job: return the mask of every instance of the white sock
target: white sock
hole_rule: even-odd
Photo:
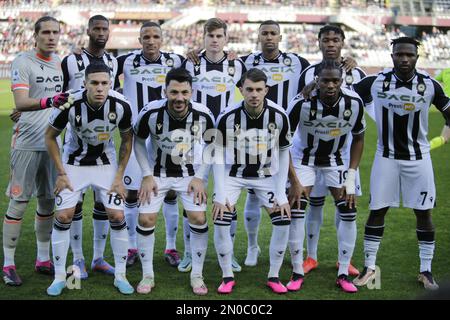
[[[53,219],[54,217],[53,212],[49,215],[42,215],[36,212],[35,221],[35,228],[37,248],[37,260],[42,262],[50,260],[50,246],[51,234],[53,226]]]
[[[258,198],[255,193],[248,192],[247,195],[244,212],[244,225],[247,233],[248,241],[248,248],[256,248],[258,245],[258,230],[261,219],[261,210]]]
[[[303,245],[305,234],[305,215],[303,209],[303,213],[293,211],[296,209],[292,209],[291,214],[291,223],[289,227],[289,236],[288,243],[290,251],[292,267],[293,267],[293,272],[299,274],[304,274],[303,267]],[[293,216],[295,212],[295,217]]]
[[[124,218],[121,222],[110,222],[111,226],[111,245],[114,257],[115,267],[115,276],[122,275],[126,273],[126,264],[128,249],[128,234],[126,228],[126,223]]]
[[[339,212],[337,208],[335,210],[335,224],[336,230],[338,230],[340,222],[341,221],[340,218]]]
[[[20,234],[22,222],[22,219],[14,219],[6,215],[3,224],[3,241],[4,263],[4,267],[12,265],[15,265],[14,257]]]
[[[269,251],[270,257],[270,269],[268,274],[268,278],[279,278],[279,271],[282,265],[289,237],[289,233],[290,221],[286,219],[281,220],[281,214],[278,212],[271,214],[272,226],[272,233],[270,243],[270,247]]]
[[[435,245],[435,230],[429,231],[416,229],[418,240],[419,249],[420,265],[420,272],[424,272],[427,271],[431,272],[431,265],[434,253]]]
[[[192,255],[192,263],[191,278],[194,276],[202,276],[203,272],[203,266],[206,254],[208,242],[208,226],[206,222],[204,225],[197,225],[189,224],[190,226],[191,233],[190,235]]]
[[[318,243],[320,236],[320,229],[322,225],[323,221],[323,208],[325,200],[325,197],[310,197],[310,205],[306,214],[306,218],[305,222],[306,226],[307,248],[307,256],[313,258],[311,259],[317,260]]]
[[[143,277],[147,276],[154,277],[153,262],[154,249],[155,237],[155,226],[149,228],[145,228],[138,225],[137,230],[136,228],[137,234],[137,240],[140,259],[142,267]]]
[[[54,225],[51,238],[52,246],[53,257],[53,261],[55,269],[55,280],[62,281],[66,279],[66,263],[68,251],[70,243],[70,234],[69,230],[70,228],[70,223],[62,223],[56,218],[54,222]]]
[[[338,208],[340,216],[340,220],[338,232],[338,247],[339,253],[338,258],[339,266],[338,275],[344,274],[348,276],[348,268],[350,264],[354,249],[355,245],[357,232],[356,225],[356,212],[347,212],[346,208],[345,203],[339,202]]]
[[[103,258],[110,224],[108,220],[106,212],[102,209],[98,208],[98,204],[95,204],[93,218],[94,216],[93,223],[94,234],[94,238],[93,261],[99,258]]]
[[[176,251],[176,239],[178,227],[178,215],[179,217],[178,209],[179,211],[177,200],[169,200],[168,201],[164,200],[163,205],[163,213],[165,221],[166,231],[166,250],[175,249]]]
[[[228,277],[233,277],[232,264],[233,243],[230,234],[230,225],[232,217],[232,213],[226,212],[225,211],[223,220],[217,219],[214,224],[214,243],[216,251],[218,258],[219,264],[222,270],[223,278]]]
[[[184,212],[183,213],[183,231],[184,247],[185,253],[191,253],[190,230],[190,228],[188,219],[185,215],[187,214]]]
[[[381,242],[384,231],[384,225],[380,226],[373,226],[365,225],[364,244],[365,266],[375,271],[377,253]]]
[[[137,249],[137,238],[136,229],[138,222],[138,213],[137,202],[133,202],[131,203],[125,202],[124,211],[127,227],[129,243],[129,248],[127,249]]]
[[[73,260],[74,262],[79,259],[84,259],[82,244],[83,225],[82,212],[81,210],[76,210],[74,215],[70,229],[70,247],[72,251],[73,255]]]

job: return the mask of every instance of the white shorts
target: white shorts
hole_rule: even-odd
[[[317,167],[300,165],[300,166],[295,168],[296,173],[299,180],[302,185],[306,187],[315,185],[318,177],[321,175],[322,182],[326,187],[341,188],[344,181],[343,174],[346,170],[346,166],[326,167]]]
[[[259,201],[260,206],[263,206],[267,208],[273,208],[275,201],[275,194],[274,189],[275,183],[273,177],[263,178],[248,179],[232,177],[227,176],[224,183],[225,193],[227,200],[230,205],[235,205],[239,198],[242,188],[251,189],[257,197]]]
[[[194,177],[164,177],[162,178],[158,177],[154,177],[156,183],[158,187],[158,195],[156,196],[152,193],[150,204],[144,203],[139,206],[139,213],[143,214],[158,213],[161,207],[165,197],[167,193],[171,190],[175,191],[181,199],[183,206],[186,211],[206,211],[206,204],[195,204],[193,200],[193,193],[189,194],[187,192],[189,184]],[[208,188],[206,184],[205,189]]]
[[[134,149],[132,150],[127,166],[124,172],[123,182],[126,189],[131,190],[139,190],[140,188],[142,177],[142,172],[140,167],[135,156]]]
[[[429,156],[421,160],[399,160],[386,158],[376,154],[372,167],[370,185],[370,210],[376,210],[387,207],[399,207],[400,203],[400,193],[402,198],[403,206],[409,208],[421,210],[428,210],[434,207],[436,199],[436,195],[432,162]]]
[[[321,170],[320,172],[317,172],[315,183],[310,194],[311,197],[326,197],[328,194],[329,190],[326,184]],[[360,196],[362,195],[362,191],[360,179],[359,168],[358,168],[356,172],[356,178],[355,182],[356,192],[356,196]],[[340,180],[346,181],[345,180],[347,175],[348,170],[344,170],[339,172],[340,176]]]
[[[107,194],[114,180],[117,170],[117,165],[77,166],[64,164],[64,167],[74,191],[70,191],[69,189],[65,189],[56,196],[56,208],[59,210],[75,207],[83,192],[85,192],[90,186],[95,191],[96,199],[97,201],[102,203],[107,208],[118,210],[123,210],[123,201],[118,197],[116,193]]]

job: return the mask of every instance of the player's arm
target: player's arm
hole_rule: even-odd
[[[443,115],[446,120],[446,124],[441,132],[441,136],[433,138],[430,142],[431,149],[434,149],[443,145],[449,140],[450,136],[450,127],[449,129],[450,121],[450,98],[446,96],[441,85],[436,80],[432,79],[433,84],[435,92],[434,98],[432,102],[436,107]]]
[[[214,184],[214,199],[212,212],[213,216],[213,221],[218,218],[222,219],[225,211],[229,211],[230,208],[226,208],[227,202],[226,195],[224,191],[224,185],[226,176],[225,163],[225,151],[227,145],[226,128],[226,121],[223,116],[219,116],[216,123],[216,133],[214,141],[214,156],[212,168],[213,168]]]
[[[73,99],[70,93],[61,93],[54,96],[40,99],[30,98],[28,90],[19,89],[13,91],[15,106],[16,110],[20,112],[25,112],[36,111],[53,107],[58,108],[63,106],[66,108],[66,103],[70,104],[67,107],[70,107],[70,105],[73,101]]]
[[[342,58],[341,62],[342,66],[346,72],[349,72],[356,67],[357,67],[357,63],[355,59],[353,57],[347,56],[346,57],[342,57]]]
[[[73,192],[73,189],[65,171],[65,169],[61,157],[60,152],[60,148],[57,141],[57,138],[60,134],[67,124],[68,120],[68,110],[62,111],[54,110],[49,120],[49,124],[46,130],[45,135],[45,141],[48,152],[55,165],[57,173],[57,179],[55,185],[55,194],[59,193],[63,190],[67,188]]]
[[[347,173],[347,177],[344,183],[341,195],[343,197],[345,193],[346,201],[350,209],[356,206],[356,171],[360,163],[362,157],[364,146],[364,136],[365,126],[364,111],[362,101],[360,101],[360,106],[358,116],[354,126],[352,130],[352,134],[353,138],[350,150],[350,160],[349,167]]]

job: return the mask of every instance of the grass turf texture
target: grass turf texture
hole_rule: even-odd
[[[410,209],[391,209],[386,218],[386,227],[377,262],[381,269],[381,290],[370,290],[364,287],[353,295],[343,293],[335,286],[337,251],[336,231],[334,225],[334,206],[329,196],[327,200],[318,253],[319,267],[306,276],[303,289],[299,292],[280,296],[272,293],[265,285],[269,264],[268,248],[270,240],[271,226],[269,217],[264,212],[259,234],[259,242],[262,252],[258,262],[258,266],[250,268],[243,265],[246,253],[247,242],[243,219],[243,210],[245,202],[245,192],[243,192],[238,205],[238,225],[235,244],[235,255],[243,267],[242,272],[235,274],[237,284],[232,294],[227,296],[217,295],[216,290],[222,278],[213,243],[213,226],[211,222],[210,206],[208,206],[209,244],[204,269],[205,281],[209,289],[209,294],[205,297],[197,297],[192,294],[189,284],[189,274],[179,272],[164,261],[165,235],[164,220],[161,213],[157,225],[154,264],[156,286],[150,295],[122,296],[113,286],[113,277],[90,272],[87,280],[81,282],[81,290],[71,290],[65,289],[62,295],[56,299],[68,300],[73,299],[128,299],[259,299],[263,300],[286,299],[292,300],[301,299],[412,299],[425,294],[424,290],[416,280],[419,266],[418,249],[415,227],[415,217]],[[445,280],[450,281],[450,221],[449,216],[450,200],[446,191],[449,186],[450,176],[447,165],[450,161],[449,146],[445,146],[432,152],[437,191],[438,207],[432,212],[436,231],[436,247],[433,264],[433,273],[438,283],[443,284]],[[0,299],[50,299],[45,291],[52,281],[51,277],[40,275],[34,272],[34,264],[36,253],[34,227],[34,215],[36,203],[33,199],[29,204],[23,223],[21,236],[16,253],[16,263],[18,272],[24,282],[21,287],[7,287],[1,282],[0,287]],[[363,239],[364,227],[368,214],[369,183],[370,171],[376,144],[376,135],[374,123],[368,118],[364,154],[360,168],[363,192],[358,205],[358,236],[353,259],[354,264],[361,270],[363,265]],[[2,195],[0,199],[0,212],[6,213],[9,199],[3,193],[8,183],[9,171],[9,151],[12,124],[7,116],[12,106],[12,96],[9,90],[9,80],[0,80],[0,137],[0,176]],[[87,192],[84,207],[84,225],[83,246],[88,268],[92,257],[92,192]],[[429,138],[439,134],[443,124],[442,116],[436,112],[431,112]],[[139,263],[127,270],[127,278],[135,287],[141,278],[141,268]],[[280,274],[281,281],[286,284],[291,274],[290,260],[288,252]],[[181,218],[177,240],[177,248],[183,252],[182,227]],[[108,262],[113,263],[112,252],[108,241],[105,255]],[[1,249],[0,258],[3,263],[3,253]],[[72,257],[69,253],[68,263],[72,261]],[[208,189],[212,190],[211,182]]]

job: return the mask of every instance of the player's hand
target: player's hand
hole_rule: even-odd
[[[112,185],[111,184],[110,190],[106,193],[109,195],[114,193],[124,201],[125,201],[126,197],[126,190],[123,184],[121,177],[117,178],[115,178]]]
[[[351,168],[347,170],[347,176],[340,193],[340,198],[343,199],[345,198],[347,204],[350,209],[356,207],[356,196],[355,198],[356,190],[356,170]]]
[[[295,207],[300,208],[302,195],[303,196],[309,200],[309,194],[307,188],[303,187],[299,181],[292,181],[291,179],[291,184],[288,191],[288,198],[289,204],[291,208]]]
[[[189,51],[186,56],[187,60],[191,62],[195,65],[201,64],[200,63],[200,61],[199,56],[198,56],[203,49],[196,49]]]
[[[275,211],[279,211],[281,215],[281,219],[285,219],[285,215],[290,221],[291,217],[291,209],[289,203],[287,202],[279,206],[276,200],[273,209]]]
[[[227,52],[227,59],[228,61],[232,61],[237,59],[239,58],[237,53],[235,51],[231,50]]]
[[[73,188],[67,175],[65,174],[60,174],[62,175],[58,175],[56,181],[54,190],[54,194],[57,195],[62,191],[65,189],[68,189],[73,192]]]
[[[216,201],[213,202],[213,207],[212,211],[213,215],[213,221],[214,221],[219,218],[221,220],[223,219],[223,215],[225,211],[229,212],[233,211],[231,210],[231,206],[227,201],[226,205]]]
[[[207,195],[204,187],[203,180],[198,178],[194,177],[189,184],[187,192],[189,196],[190,195],[192,191],[194,193],[193,198],[193,200],[194,204],[199,205],[204,204],[202,203],[207,203]]]
[[[356,60],[349,56],[342,58],[342,67],[344,68],[345,72],[349,72],[357,66],[357,64]]]
[[[16,108],[14,108],[9,116],[12,121],[15,122],[15,123],[19,121],[21,114],[20,110],[19,112]]]
[[[143,204],[147,202],[149,204],[150,204],[151,198],[151,193],[153,192],[156,197],[158,194],[158,188],[153,176],[145,176],[142,180],[140,189],[138,193],[138,200],[139,204]]]
[[[41,109],[51,108],[52,107],[57,108],[63,111],[64,110],[70,108],[74,101],[74,98],[71,92],[64,92],[66,93],[61,93],[54,96],[52,97],[44,98],[40,99]]]
[[[302,89],[301,93],[305,99],[310,99],[312,95],[312,93],[317,87],[316,81],[313,81],[309,83]]]

